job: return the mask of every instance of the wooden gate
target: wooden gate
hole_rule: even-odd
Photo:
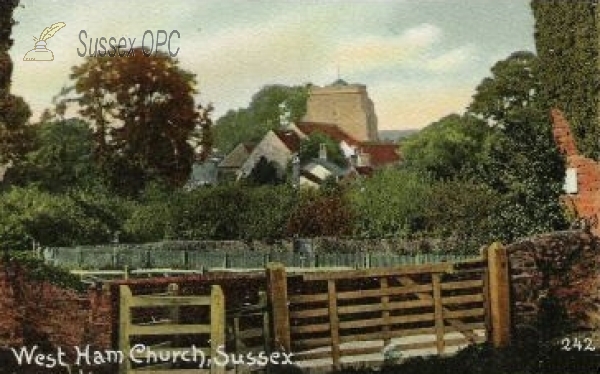
[[[487,258],[457,263],[446,263],[363,270],[310,273],[295,277],[286,275],[284,266],[274,264],[267,269],[270,305],[272,309],[275,347],[293,353],[295,363],[309,362],[320,366],[330,364],[337,370],[346,363],[384,360],[413,355],[440,354],[450,353],[467,344],[484,342],[492,331],[492,319],[503,319],[508,311],[495,315],[489,311],[492,304],[504,308],[506,299],[498,299],[497,293],[490,296],[488,285],[491,281]],[[492,247],[490,251],[494,259],[501,248]],[[494,281],[496,291],[504,286]]]
[[[125,356],[120,368],[120,374],[142,373],[147,374],[183,374],[200,373],[199,367],[203,363],[208,364],[210,358],[214,358],[219,348],[225,346],[225,304],[222,289],[217,285],[211,286],[211,294],[206,296],[188,296],[178,295],[178,287],[173,283],[165,294],[137,295],[133,296],[128,285],[120,285],[119,351]],[[214,359],[210,365],[203,365],[205,371],[214,374],[221,374],[225,372],[225,367],[214,364]],[[180,316],[180,310],[187,307],[186,317],[191,315],[197,317],[196,320],[183,320]],[[185,362],[193,358],[193,367],[186,367]]]

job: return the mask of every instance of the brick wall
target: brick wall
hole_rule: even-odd
[[[567,320],[573,324],[591,327],[587,318],[587,312],[594,310],[600,305],[598,266],[600,258],[596,236],[584,231],[564,231],[545,234],[521,240],[506,247],[509,258],[511,277],[511,298],[513,305],[513,323],[515,327],[529,326],[536,327],[541,317],[541,307],[547,295],[559,300],[561,306],[566,313]]]
[[[593,222],[598,220],[600,209],[600,163],[594,160],[580,155],[576,147],[576,143],[568,122],[563,113],[557,109],[552,109],[551,114],[553,125],[553,133],[556,144],[566,157],[566,167],[577,169],[577,182],[578,192],[575,194],[565,194],[562,198],[563,202],[579,217],[588,219]],[[600,235],[600,227],[594,224],[593,230],[593,234]]]
[[[13,266],[9,269],[0,263],[0,347],[17,347],[25,345],[33,345],[62,346],[66,351],[73,347],[89,344],[100,349],[109,349],[111,342],[111,314],[113,309],[109,292],[98,289],[81,293],[44,282],[29,281],[24,269]]]

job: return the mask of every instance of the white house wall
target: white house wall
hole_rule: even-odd
[[[244,164],[242,166],[239,171],[238,178],[245,177],[249,175],[256,164],[263,156],[268,160],[277,164],[281,170],[285,170],[288,162],[292,157],[292,153],[273,131],[269,131],[258,144],[251,153]]]

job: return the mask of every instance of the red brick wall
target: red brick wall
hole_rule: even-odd
[[[563,200],[569,208],[573,209],[580,218],[587,218],[593,221],[598,219],[600,211],[600,163],[592,159],[587,158],[579,154],[568,122],[562,112],[555,108],[551,112],[553,123],[553,134],[557,145],[565,155],[568,168],[577,168],[578,193],[574,194],[563,195]],[[600,229],[597,224],[592,230],[596,235],[600,234]]]
[[[68,350],[75,346],[83,346],[90,344],[101,349],[109,349],[111,345],[111,321],[112,305],[109,293],[101,290],[90,290],[83,293],[61,288],[51,284],[43,282],[28,281],[22,269],[13,269],[14,274],[9,277],[6,267],[0,264],[0,347],[11,347],[38,344],[51,344]]]

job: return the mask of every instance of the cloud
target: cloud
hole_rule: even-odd
[[[341,44],[334,53],[334,59],[343,66],[344,70],[352,73],[363,72],[384,68],[393,67],[400,67],[404,65],[409,65],[412,60],[418,57],[441,39],[442,31],[438,26],[425,23],[409,29],[397,36],[393,37],[385,37],[372,35],[361,38],[357,40],[349,40]]]
[[[454,71],[459,69],[475,58],[474,49],[475,51],[474,45],[466,45],[449,51],[427,61],[425,68],[430,71],[438,73],[444,73]]]

